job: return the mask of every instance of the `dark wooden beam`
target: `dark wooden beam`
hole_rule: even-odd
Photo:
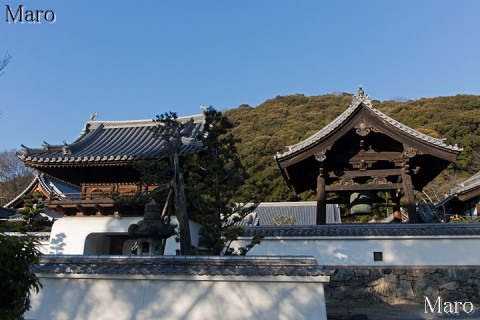
[[[395,169],[390,169],[368,170],[357,170],[335,171],[330,171],[327,175],[331,178],[335,177],[347,179],[358,177],[368,177],[385,176],[383,177],[390,176],[399,176],[403,173],[401,169]]]
[[[332,192],[353,191],[366,191],[373,190],[371,191],[384,190],[392,190],[403,189],[403,186],[404,187],[402,183],[388,183],[384,184],[369,184],[347,185],[332,185],[326,186],[325,190],[328,192]]]
[[[349,159],[349,162],[357,162],[361,160],[370,161],[383,161],[387,160],[392,162],[396,160],[401,160],[403,156],[402,153],[398,152],[391,152],[387,151],[377,152],[372,152],[366,151],[368,152],[361,152]]]

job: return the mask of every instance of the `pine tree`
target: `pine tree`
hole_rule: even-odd
[[[42,219],[36,215],[43,212],[45,208],[44,203],[42,196],[39,192],[35,192],[29,196],[24,196],[23,200],[24,202],[23,207],[17,211],[24,216],[23,218],[25,222],[25,231],[32,232],[30,231],[35,231],[40,224]]]
[[[234,225],[257,206],[250,200],[241,203],[238,198],[238,192],[247,176],[245,171],[237,155],[236,145],[239,141],[229,131],[234,125],[220,112],[211,107],[205,110],[205,125],[204,134],[200,139],[204,146],[204,151],[191,157],[188,163],[187,189],[192,211],[192,215],[202,226],[200,231],[202,246],[206,253],[217,255],[222,254],[232,254],[234,250],[230,248],[230,243],[239,236],[243,235],[243,228]],[[254,243],[247,248],[242,249],[240,253],[246,253]]]
[[[158,115],[154,121],[157,125],[151,130],[157,137],[165,142],[165,151],[170,163],[171,173],[171,177],[170,184],[174,192],[174,210],[179,223],[180,235],[180,251],[182,255],[189,255],[191,252],[191,240],[189,222],[187,212],[187,208],[185,191],[184,172],[180,162],[180,150],[183,144],[182,140],[184,129],[189,123],[184,123],[177,121],[177,114],[173,112]]]

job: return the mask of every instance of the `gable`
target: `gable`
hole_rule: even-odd
[[[371,180],[373,174],[390,183],[395,183],[395,178],[401,174],[400,170],[406,166],[414,171],[412,178],[414,188],[420,190],[437,175],[455,160],[461,149],[456,146],[449,146],[442,140],[428,136],[404,125],[385,115],[373,107],[368,96],[355,96],[350,107],[331,123],[310,137],[291,147],[286,153],[277,155],[276,159],[286,181],[296,194],[309,190],[315,190],[320,166],[325,171],[327,178],[327,184],[339,182],[349,183],[350,175],[344,173],[355,171],[355,177],[364,175],[365,179],[360,178],[360,183]],[[371,171],[366,175],[360,171]]]

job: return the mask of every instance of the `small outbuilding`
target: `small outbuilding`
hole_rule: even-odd
[[[278,153],[275,158],[285,180],[295,194],[310,190],[317,191],[317,205],[316,224],[326,224],[328,194],[334,193],[349,201],[349,205],[360,212],[371,210],[371,203],[377,201],[376,193],[382,191],[388,194],[388,201],[383,205],[397,208],[404,205],[409,216],[409,222],[414,223],[419,222],[415,204],[414,189],[419,191],[455,160],[462,150],[456,145],[447,145],[444,140],[432,137],[404,125],[374,108],[371,100],[360,87],[357,94],[353,97],[351,106],[332,122],[311,136],[295,145],[289,147],[288,151],[282,154]],[[338,198],[334,202],[338,203]]]

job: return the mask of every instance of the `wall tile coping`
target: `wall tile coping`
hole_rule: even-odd
[[[119,274],[142,275],[199,275],[222,276],[295,276],[314,277],[329,276],[334,270],[324,268],[318,265],[315,258],[308,256],[114,256],[70,255],[45,255],[40,258],[39,264],[32,266],[32,270],[36,273],[65,274]]]
[[[255,236],[272,237],[304,237],[308,236],[325,237],[347,237],[370,236],[480,236],[480,223],[434,223],[428,224],[338,224],[311,226],[278,226],[274,227],[270,226],[263,227],[259,226],[255,227],[246,227],[244,236],[249,237]]]

